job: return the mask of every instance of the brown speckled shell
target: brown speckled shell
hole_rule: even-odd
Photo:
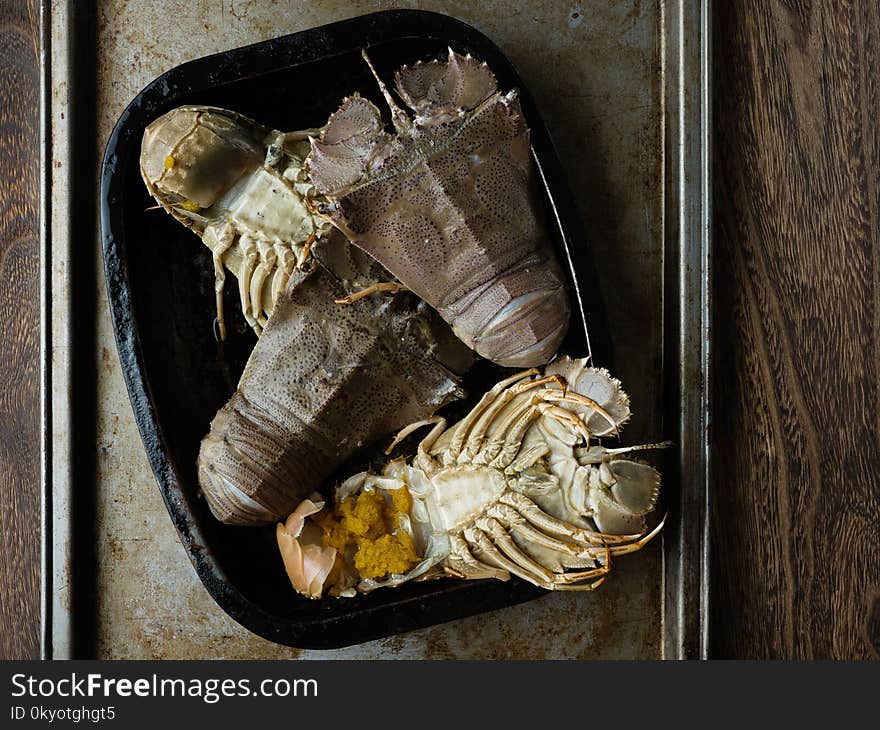
[[[357,95],[346,100],[329,121],[321,140],[313,140],[308,170],[316,188],[331,201],[323,211],[350,240],[372,256],[416,294],[438,310],[460,338],[482,356],[507,367],[536,366],[550,361],[566,333],[570,311],[567,291],[540,210],[526,124],[515,91],[504,95],[497,90],[494,77],[485,65],[450,51],[449,60],[405,67],[397,74],[397,91],[417,115],[412,121],[398,108],[393,109],[397,134],[385,133],[377,107]]]
[[[377,264],[336,234],[319,244],[312,272],[294,274],[253,351],[233,397],[218,413],[202,443],[198,461],[199,483],[215,517],[228,524],[258,524],[281,520],[360,448],[414,421],[428,417],[435,409],[458,395],[458,379],[450,368],[460,371],[470,365],[470,354],[433,312],[406,292],[390,297],[377,294],[343,307],[333,301],[388,275]]]

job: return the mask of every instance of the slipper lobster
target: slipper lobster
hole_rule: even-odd
[[[387,275],[379,265],[336,233],[323,240],[304,268],[293,272],[248,360],[235,392],[213,419],[198,456],[198,480],[212,513],[225,524],[254,525],[280,520],[355,453],[412,420],[427,417],[444,404],[462,396],[459,376],[471,366],[472,354],[433,311],[407,291],[388,296],[359,296],[360,291]],[[334,301],[359,292],[351,306],[341,307]]]
[[[568,293],[543,219],[529,143],[529,134],[515,89],[502,94],[488,65],[449,50],[448,59],[402,67],[396,74],[396,90],[414,115],[413,119],[398,106],[377,74],[373,72],[391,112],[395,134],[386,132],[378,108],[360,95],[349,96],[331,117],[318,138],[311,138],[311,152],[306,162],[310,179],[322,197],[316,199],[318,209],[354,243],[379,261],[399,281],[436,309],[464,342],[482,356],[503,366],[519,368],[547,364],[556,352],[566,332],[570,313]]]
[[[628,457],[633,452],[667,446],[661,443],[611,449],[593,440],[617,432],[630,415],[628,399],[615,378],[581,360],[562,357],[541,371],[530,368],[494,385],[465,417],[450,426],[440,417],[417,422],[402,430],[391,447],[420,427],[433,426],[410,461],[395,458],[378,474],[363,472],[346,480],[336,489],[334,510],[326,509],[323,498],[316,494],[301,502],[275,532],[290,581],[297,591],[313,599],[328,594],[343,596],[445,575],[465,579],[518,577],[549,590],[590,590],[600,585],[611,570],[612,558],[639,550],[661,531],[664,520],[648,530],[646,518],[658,501],[661,475],[654,467]]]
[[[222,296],[226,268],[238,277],[242,313],[259,337],[294,269],[302,266],[313,244],[325,235],[330,225],[309,205],[315,191],[306,174],[304,160],[309,151],[309,137],[320,130],[284,133],[268,128],[236,112],[208,106],[180,106],[150,123],[143,136],[141,152],[141,175],[149,191],[163,209],[197,233],[213,254],[217,316],[220,339],[226,339]]]

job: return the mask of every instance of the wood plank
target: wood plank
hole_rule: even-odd
[[[715,2],[714,281],[714,543],[712,608],[714,656],[770,658],[863,658],[880,656],[880,408],[880,155],[878,64],[880,60],[880,7],[874,0],[834,3],[793,0],[768,3],[747,0],[735,3]]]
[[[38,16],[19,0],[0,0],[0,284],[0,470],[0,655],[2,659],[36,658],[39,654],[40,606],[40,359],[39,210],[40,152],[39,103],[40,76],[37,52]]]

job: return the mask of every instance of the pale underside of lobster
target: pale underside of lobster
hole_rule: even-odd
[[[312,247],[330,228],[328,222],[314,211],[311,200],[316,193],[305,172],[304,160],[309,151],[308,137],[319,130],[284,133],[266,127],[236,112],[212,107],[181,106],[169,112],[148,125],[142,141],[141,173],[148,190],[161,206],[182,223],[195,231],[211,251],[214,263],[217,318],[220,338],[226,338],[222,293],[227,269],[237,277],[243,315],[259,337],[293,272],[304,264]]]
[[[656,508],[661,477],[654,467],[626,455],[667,444],[609,448],[594,440],[617,433],[630,414],[628,398],[607,371],[589,367],[585,360],[557,359],[542,372],[532,369],[509,377],[492,388],[464,418],[449,427],[442,417],[416,423],[402,431],[400,438],[421,427],[432,426],[411,460],[393,459],[378,475],[363,471],[338,486],[332,511],[318,494],[302,502],[284,523],[277,524],[276,536],[288,575],[296,591],[315,599],[323,595],[348,596],[410,581],[439,577],[508,579],[512,574],[549,590],[589,590],[597,587],[611,570],[613,558],[639,550],[661,530],[663,521],[648,531],[646,517]]]

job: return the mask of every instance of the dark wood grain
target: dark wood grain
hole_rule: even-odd
[[[745,0],[715,3],[714,280],[714,542],[712,607],[714,656],[784,658],[864,658],[880,656],[880,246],[880,5],[874,0],[847,2]]]
[[[39,183],[40,177],[39,80],[36,17],[22,0],[0,0],[0,658],[36,658],[39,653],[40,601],[40,392]]]

